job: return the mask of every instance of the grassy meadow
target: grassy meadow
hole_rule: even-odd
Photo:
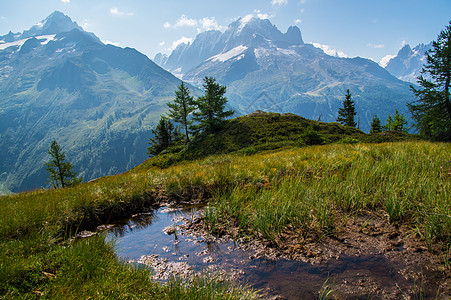
[[[206,213],[206,223],[212,234],[220,226],[232,225],[241,228],[240,234],[261,237],[275,242],[285,227],[293,228],[301,237],[312,235],[333,235],[337,212],[352,215],[371,210],[384,210],[388,222],[408,223],[413,234],[417,234],[432,251],[431,245],[439,244],[444,253],[450,252],[451,239],[451,144],[416,141],[378,144],[336,144],[265,151],[257,154],[241,153],[216,155],[197,160],[182,162],[162,169],[147,163],[120,175],[106,177],[71,188],[55,190],[38,190],[0,198],[0,298],[105,298],[124,299],[143,298],[180,299],[217,299],[256,298],[256,293],[234,283],[195,277],[190,282],[174,280],[165,286],[151,281],[148,270],[131,266],[118,260],[114,253],[114,245],[107,243],[102,236],[69,242],[75,231],[96,226],[149,208],[163,198],[208,201],[210,208]]]

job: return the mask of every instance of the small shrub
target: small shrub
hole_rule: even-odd
[[[247,147],[239,151],[241,153],[245,155],[248,155],[249,156],[257,153],[257,151],[254,147],[250,146],[248,147]]]
[[[361,141],[352,137],[348,136],[345,137],[341,139],[340,139],[338,143],[343,144],[354,144],[361,143]]]
[[[320,145],[324,144],[325,140],[323,136],[318,132],[312,128],[310,126],[305,132],[300,135],[300,138],[298,142],[301,145]]]

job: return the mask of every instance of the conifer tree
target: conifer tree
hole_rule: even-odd
[[[377,116],[378,115],[374,115],[373,118],[371,125],[370,133],[378,133],[382,131],[381,121],[380,120]]]
[[[407,132],[407,126],[406,128],[407,122],[404,115],[405,114],[399,114],[398,110],[396,108],[395,113],[395,114],[392,119],[391,114],[389,114],[384,127],[386,130],[398,132]]]
[[[190,139],[189,140],[190,131],[190,127],[193,121],[189,119],[189,115],[196,109],[194,101],[187,87],[182,82],[178,89],[175,93],[175,98],[173,102],[168,103],[169,108],[168,116],[177,122],[181,123],[183,128],[185,132],[185,142],[188,143]]]
[[[356,115],[355,106],[355,105],[352,99],[351,100],[351,95],[349,89],[348,89],[343,103],[343,107],[339,109],[337,120],[340,123],[347,126],[356,127],[357,124],[354,120],[354,116]]]
[[[219,85],[213,77],[205,77],[203,86],[205,91],[205,94],[197,99],[196,101],[198,112],[194,112],[194,120],[199,123],[196,127],[197,131],[200,131],[209,133],[213,132],[219,128],[224,119],[234,114],[234,110],[225,110],[225,106],[227,102],[225,95],[227,87]]]
[[[50,154],[52,158],[48,163],[45,163],[45,168],[49,173],[51,182],[54,188],[62,187],[63,188],[73,186],[81,182],[82,182],[82,178],[77,178],[77,172],[72,171],[73,167],[71,163],[65,161],[65,153],[61,149],[58,143],[54,140],[48,150],[48,154]]]
[[[432,49],[427,52],[427,60],[418,79],[418,83],[421,87],[417,89],[413,85],[411,88],[417,99],[407,105],[414,121],[414,126],[419,130],[420,134],[431,137],[437,140],[451,140],[451,102],[450,95],[451,73],[451,20],[449,24],[439,35],[437,41],[434,41]]]
[[[154,137],[155,138],[151,138],[149,143],[151,146],[147,148],[148,152],[147,153],[149,156],[158,154],[173,144],[177,139],[178,133],[171,120],[170,121],[167,117],[161,116],[156,128],[152,130]]]

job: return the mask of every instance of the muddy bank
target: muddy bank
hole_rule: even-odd
[[[257,237],[242,237],[238,239],[240,248],[251,253],[249,258],[256,261],[274,262],[274,271],[267,274],[267,284],[254,285],[268,295],[288,295],[280,299],[301,297],[305,299],[318,297],[318,291],[331,291],[332,298],[340,298],[355,299],[365,297],[373,299],[399,299],[426,298],[451,299],[451,272],[444,264],[444,259],[451,259],[440,254],[431,254],[423,241],[418,238],[407,225],[390,224],[382,211],[380,212],[368,212],[363,215],[358,215],[337,217],[336,231],[333,236],[312,237],[305,239],[300,239],[294,228],[287,228],[273,243]],[[209,235],[203,218],[198,217],[185,223],[181,227],[186,234],[204,237],[206,241],[213,242],[230,240],[238,235],[239,229],[218,227],[217,236]],[[277,285],[269,284],[278,281]],[[282,268],[280,262],[284,262]],[[248,276],[247,280],[252,281]]]

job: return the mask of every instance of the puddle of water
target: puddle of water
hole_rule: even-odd
[[[150,213],[142,214],[118,224],[110,232],[110,237],[116,239],[116,250],[119,257],[128,260],[137,261],[144,255],[158,255],[158,258],[172,262],[186,262],[196,273],[213,266],[226,271],[235,270],[235,274],[240,274],[239,279],[268,295],[280,295],[287,299],[317,299],[322,286],[326,281],[336,291],[344,287],[343,291],[348,299],[365,297],[375,299],[386,297],[379,294],[382,289],[397,291],[405,291],[414,284],[406,280],[384,256],[358,257],[343,256],[338,260],[334,260],[314,265],[297,261],[283,259],[275,261],[264,259],[250,259],[254,252],[241,250],[238,245],[231,241],[220,243],[208,242],[201,237],[192,237],[183,235],[178,231],[169,235],[163,232],[165,228],[175,228],[183,222],[184,218],[189,219],[199,215],[197,207],[174,209],[162,208]],[[366,293],[369,286],[371,294]]]

